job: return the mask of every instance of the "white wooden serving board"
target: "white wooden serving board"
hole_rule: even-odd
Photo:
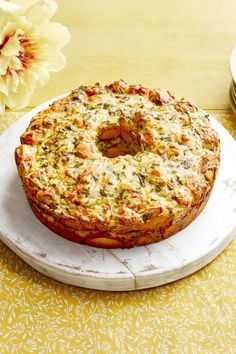
[[[236,143],[227,131],[212,117],[212,124],[221,136],[221,165],[210,200],[201,215],[185,229],[168,239],[152,245],[139,247],[127,250],[120,249],[112,250],[105,250],[77,244],[60,237],[46,228],[33,214],[26,199],[16,168],[14,158],[14,149],[19,143],[19,137],[27,127],[32,116],[47,106],[52,100],[43,104],[27,114],[8,129],[0,138],[0,238],[5,244],[30,265],[42,273],[62,282],[87,288],[116,291],[149,288],[177,280],[198,270],[210,262],[221,253],[236,234]]]

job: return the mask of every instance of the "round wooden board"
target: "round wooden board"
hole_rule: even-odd
[[[88,288],[115,291],[140,289],[153,287],[177,280],[198,270],[207,264],[220,254],[233,238],[236,231],[236,143],[227,131],[212,117],[212,126],[220,133],[221,143],[221,165],[210,200],[201,215],[185,229],[168,239],[148,246],[138,247],[128,250],[119,249],[113,250],[105,250],[77,244],[69,241],[48,230],[33,214],[26,199],[17,171],[14,159],[14,149],[19,143],[19,138],[26,128],[31,118],[39,111],[48,106],[53,100],[50,100],[28,113],[8,129],[0,138],[0,164],[1,168],[0,179],[0,239],[30,265],[45,275],[65,283]]]

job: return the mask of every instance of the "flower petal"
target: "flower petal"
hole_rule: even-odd
[[[19,53],[20,49],[20,45],[19,40],[17,36],[18,35],[15,35],[10,37],[4,46],[1,50],[1,54],[5,55],[6,56],[17,56]]]
[[[13,70],[11,70],[6,76],[5,80],[9,93],[16,92],[17,88],[19,84],[19,75]]]
[[[48,70],[47,66],[34,64],[31,66],[31,70],[37,73],[37,86],[42,86],[48,83],[50,76],[50,74]]]
[[[0,93],[0,114],[2,114],[4,112],[5,108],[5,95]]]
[[[7,97],[6,98],[6,104],[9,108],[14,109],[21,109],[25,107],[29,102],[31,95],[32,97],[33,90],[34,88],[29,91],[27,85],[25,85],[21,84],[16,92],[11,92],[11,94]]]
[[[10,62],[10,59],[12,58],[8,57],[3,56],[5,55],[0,55],[0,75],[5,75]]]
[[[14,4],[15,3],[20,5],[22,10],[21,13],[25,12],[26,10],[27,9],[34,4],[35,4],[36,0],[23,0],[25,1],[19,0],[14,0]],[[9,0],[11,1],[13,0]]]
[[[29,19],[32,23],[37,24],[39,24],[46,21],[52,17],[56,11],[57,9],[57,4],[55,1],[51,0],[40,0],[35,4],[28,9],[24,14],[28,20]]]
[[[19,58],[15,56],[14,56],[10,58],[9,67],[9,69],[14,70],[21,70],[22,68],[22,64]]]
[[[5,79],[3,76],[0,80],[0,93],[2,93],[6,95],[8,95],[8,91],[7,86],[5,80]]]
[[[20,75],[20,79],[21,83],[27,85],[28,87],[35,88],[37,80],[38,80],[38,73],[35,72],[31,70],[26,70]]]
[[[71,37],[69,32],[67,28],[63,25],[59,23],[53,22],[46,22],[40,26],[40,35],[42,38],[42,44],[45,37],[50,44],[48,48],[52,50],[56,48],[60,49],[66,45],[70,40]]]
[[[57,72],[61,70],[62,70],[66,63],[66,59],[64,55],[60,51],[56,56],[52,57],[50,57],[48,64],[48,70],[52,71]]]
[[[13,3],[11,3],[7,1],[0,0],[0,15],[3,11],[4,14],[17,15],[21,10],[21,6],[17,4]]]
[[[0,31],[0,43],[1,45],[5,43],[6,42],[6,38],[8,38],[14,35],[15,34],[16,36],[23,33],[30,32],[32,27],[32,24],[27,20],[23,17],[19,17],[18,19],[17,17],[17,22],[15,21],[10,21],[5,24]]]
[[[14,33],[16,29],[16,24],[13,22],[8,22],[2,27],[0,35],[0,42],[1,46],[5,41],[7,36],[8,38],[12,32],[13,33]]]

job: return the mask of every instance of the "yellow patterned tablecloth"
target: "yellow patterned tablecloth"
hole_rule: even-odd
[[[186,278],[164,286],[146,290],[116,293],[89,290],[66,285],[50,279],[34,270],[0,242],[0,353],[92,353],[157,353],[163,354],[176,353],[236,353],[236,300],[236,241],[234,240],[220,256],[203,269]],[[236,117],[230,114],[221,114],[216,117],[236,136]],[[0,119],[0,131],[2,131],[20,115],[9,113]]]

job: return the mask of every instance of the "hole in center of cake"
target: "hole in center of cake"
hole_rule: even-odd
[[[102,154],[102,155],[110,158],[114,158],[119,156],[130,155],[134,156],[140,151],[141,151],[136,134],[118,125],[110,124],[102,127],[99,132],[96,144],[98,149]]]

